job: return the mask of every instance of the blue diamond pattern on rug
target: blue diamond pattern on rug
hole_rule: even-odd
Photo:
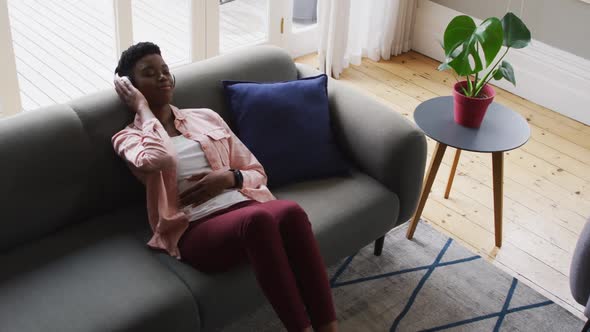
[[[379,275],[351,280],[343,282],[338,282],[338,278],[344,271],[352,261],[355,255],[348,257],[335,274],[330,281],[332,288],[348,285],[380,278],[390,277],[401,274],[423,270],[427,270],[421,281],[414,290],[403,311],[398,315],[394,321],[390,331],[397,331],[400,322],[411,308],[413,303],[421,288],[422,288],[433,271],[438,267],[469,262],[481,258],[480,256],[472,256],[467,258],[441,263],[440,261],[453,240],[449,238],[445,245],[435,260],[431,265],[424,266],[386,273]],[[553,304],[553,302],[548,300],[534,304],[508,309],[509,305],[512,298],[518,282],[517,278],[513,278],[512,284],[508,293],[503,307],[499,312],[472,318],[444,325],[423,330],[425,332],[441,331],[464,325],[486,319],[497,319],[494,332],[500,331],[500,328],[504,319],[507,314],[532,309],[543,306]]]

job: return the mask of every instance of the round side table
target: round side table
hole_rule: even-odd
[[[500,248],[502,244],[503,177],[503,152],[515,149],[526,143],[530,136],[530,127],[524,118],[515,112],[497,103],[491,103],[480,128],[475,129],[462,126],[454,122],[453,107],[453,97],[447,96],[430,99],[422,103],[415,109],[414,116],[415,122],[424,132],[428,136],[437,142],[426,176],[416,212],[407,231],[407,238],[412,239],[447,146],[457,148],[445,193],[445,198],[449,197],[454,176],[462,150],[492,154],[495,237],[495,245]]]

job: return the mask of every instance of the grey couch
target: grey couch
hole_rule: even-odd
[[[584,227],[577,242],[570,269],[570,288],[573,296],[576,301],[585,307],[584,314],[588,319],[582,331],[586,332],[590,331],[590,219]]]
[[[113,91],[105,91],[61,105],[24,113],[0,120],[0,202],[2,227],[0,233],[0,331],[209,331],[222,326],[261,304],[265,300],[248,265],[226,273],[213,275],[204,274],[162,252],[150,249],[145,244],[151,234],[147,220],[144,189],[113,151],[110,138],[133,119]],[[309,214],[325,261],[331,264],[380,238],[391,229],[409,219],[415,208],[421,187],[426,155],[425,137],[418,129],[394,111],[340,82],[329,80],[329,91],[332,119],[337,141],[356,167],[351,177],[309,181],[274,190],[276,197],[298,201]],[[174,102],[179,108],[207,107],[217,111],[229,121],[220,80],[284,81],[317,74],[312,68],[295,64],[287,53],[275,47],[257,47],[189,65],[175,71],[177,80]],[[382,241],[377,240],[376,253]]]

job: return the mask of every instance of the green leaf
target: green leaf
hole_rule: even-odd
[[[516,84],[514,72],[513,68],[510,63],[504,60],[501,64],[498,70],[502,75],[503,77],[514,85],[516,86]]]
[[[446,57],[450,57],[454,50],[462,44],[471,36],[476,29],[476,25],[472,18],[465,15],[461,15],[454,18],[448,25],[445,31],[444,36],[444,41],[443,48],[444,48]]]
[[[485,57],[486,66],[490,66],[500,50],[502,46],[503,38],[502,25],[499,19],[495,18],[490,18],[486,20],[478,27],[470,16],[461,15],[456,17],[450,22],[445,31],[443,45],[445,52],[447,66],[443,66],[443,68],[451,67],[456,71],[459,76],[466,76],[477,73],[483,70],[483,62],[478,51],[480,45]]]
[[[463,49],[463,45],[460,45],[460,46],[456,48],[453,52],[451,52],[450,58],[454,58],[458,56],[462,51]]]
[[[460,54],[462,50],[462,46],[460,46],[454,50],[451,55],[451,56],[446,58],[444,62],[439,65],[438,69],[439,71],[443,71],[448,69],[452,69],[452,68],[449,64],[450,60],[451,61]]]
[[[501,22],[504,33],[504,38],[503,45],[509,47],[520,49],[526,47],[530,43],[531,39],[531,34],[529,30],[526,26],[523,21],[514,14],[510,12],[503,17]]]
[[[503,42],[503,30],[501,21],[497,18],[493,17],[487,19],[478,27],[474,33],[478,40],[484,53],[486,61],[486,66],[491,65],[496,56],[500,50],[502,46]]]
[[[495,71],[494,69],[493,75],[492,75],[495,80],[501,80],[503,77],[502,72],[497,69]]]
[[[481,71],[483,67],[481,59],[476,49],[475,44],[477,42],[476,38],[472,36],[470,39],[463,44],[463,50],[454,58],[447,64],[454,69],[459,76],[468,76]],[[470,62],[473,61],[473,64]]]

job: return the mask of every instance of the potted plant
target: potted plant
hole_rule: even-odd
[[[465,77],[465,80],[456,82],[453,90],[454,100],[454,114],[455,122],[471,128],[479,128],[489,105],[493,100],[495,93],[494,89],[488,84],[491,79],[499,80],[504,79],[516,85],[513,67],[504,58],[511,48],[524,48],[530,43],[531,35],[525,24],[514,14],[509,12],[501,20],[496,17],[485,19],[478,27],[470,16],[463,15],[455,17],[448,25],[445,31],[442,46],[445,52],[445,61],[439,66],[439,70],[453,69],[458,76]],[[498,57],[503,45],[505,48],[504,52]]]

